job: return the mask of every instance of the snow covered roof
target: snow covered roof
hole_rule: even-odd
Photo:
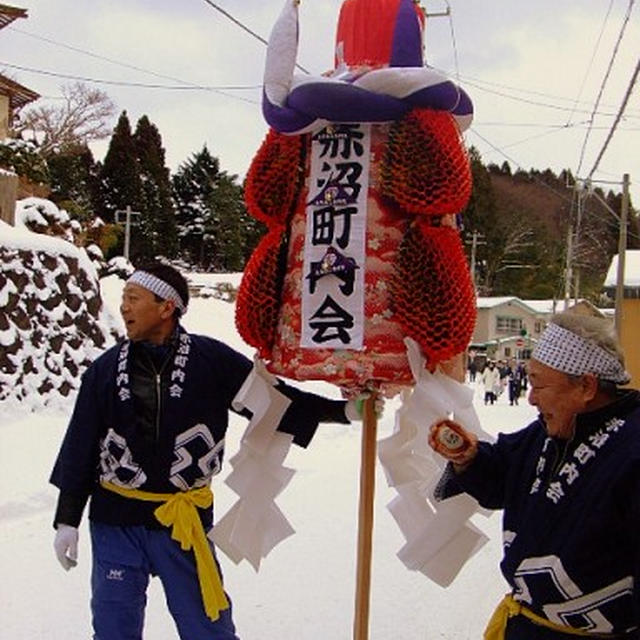
[[[535,313],[539,312],[535,308],[531,307],[528,303],[514,296],[500,296],[496,297],[478,297],[476,303],[478,309],[489,309],[506,304],[514,304],[518,306],[523,307],[528,311]]]
[[[522,300],[525,304],[535,310],[536,312],[544,314],[552,314],[562,309],[562,301],[558,300],[550,299],[546,299],[544,300]]]
[[[4,4],[0,4],[0,29],[7,26],[16,19],[21,18],[27,18],[27,9],[25,9],[9,5]]]
[[[565,304],[564,300],[554,299],[546,299],[544,300],[523,300],[524,303],[541,314],[546,314],[550,315],[563,312],[565,308]],[[583,304],[590,305],[591,303],[584,298],[578,298],[577,301],[572,298],[569,302],[569,308],[573,308],[577,304]]]
[[[640,250],[627,250],[625,252],[624,287],[640,287]],[[619,256],[617,253],[612,259],[604,282],[604,287],[616,287],[617,281],[618,260]]]
[[[39,94],[18,83],[4,75],[0,73],[0,93],[9,97],[10,105],[12,109],[18,109],[23,107],[27,104],[39,98]]]

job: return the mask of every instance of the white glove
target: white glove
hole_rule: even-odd
[[[78,528],[69,525],[60,523],[58,524],[54,541],[54,547],[57,558],[63,568],[67,571],[77,565],[78,549]]]
[[[345,408],[345,415],[349,421],[360,421],[363,419],[364,409],[364,402],[369,398],[371,394],[367,392],[363,392],[357,396],[347,401]],[[383,397],[379,394],[375,396],[374,406],[374,410],[377,417],[381,417],[383,413],[385,401]]]

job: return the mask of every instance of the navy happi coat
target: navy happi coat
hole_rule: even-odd
[[[123,497],[100,486],[105,481],[127,488],[160,493],[172,493],[208,485],[221,468],[229,413],[233,400],[252,368],[252,362],[223,343],[208,337],[190,334],[179,327],[170,346],[159,353],[153,345],[125,341],[104,353],[85,372],[73,414],[51,476],[51,482],[62,491],[56,521],[77,526],[87,499],[91,496],[89,518],[110,525],[160,527],[153,514],[158,504]],[[279,389],[293,401],[277,429],[292,435],[294,443],[304,447],[310,442],[320,421],[348,422],[344,414],[344,402],[325,398],[280,384]],[[205,529],[212,525],[212,509],[200,511]],[[149,373],[139,365],[155,360]],[[141,396],[153,395],[152,403]]]
[[[500,434],[495,444],[481,442],[477,457],[468,469],[457,475],[448,473],[439,490],[440,497],[447,497],[463,490],[476,498],[483,507],[503,510],[504,557],[500,568],[512,588],[514,597],[536,613],[556,623],[583,629],[593,633],[614,633],[635,638],[640,636],[640,513],[640,392],[624,390],[616,402],[600,410],[577,416],[575,435],[569,442],[548,437],[541,417],[524,429],[511,434]],[[566,637],[531,624],[518,615],[509,625],[506,637],[521,640]]]

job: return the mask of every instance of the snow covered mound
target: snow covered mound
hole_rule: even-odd
[[[68,226],[64,224],[66,212],[58,210],[50,201],[29,198],[18,203],[15,228],[0,221],[0,401],[19,402],[23,408],[35,409],[58,404],[79,386],[82,372],[99,353],[115,342],[117,322],[102,303],[97,271],[86,250],[72,245]],[[36,216],[38,233],[29,230]],[[56,220],[56,225],[46,224],[46,218]],[[38,217],[44,211],[50,215]]]

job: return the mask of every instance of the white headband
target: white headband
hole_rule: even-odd
[[[183,315],[187,308],[180,296],[174,288],[163,280],[152,274],[141,270],[137,270],[128,278],[127,283],[136,284],[150,291],[165,300],[172,300]]]
[[[586,373],[593,373],[600,379],[620,384],[626,384],[632,379],[617,358],[591,340],[582,337],[554,323],[550,323],[541,336],[532,354],[532,358],[554,369],[570,375],[582,375]]]

